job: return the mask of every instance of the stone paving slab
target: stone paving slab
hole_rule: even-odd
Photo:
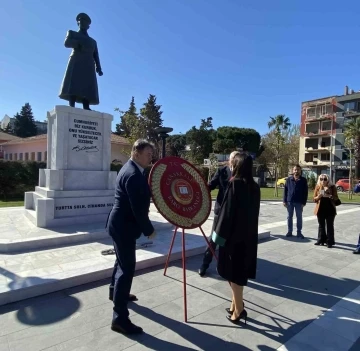
[[[57,293],[0,307],[0,336],[9,346],[7,350],[52,350],[56,351],[65,350],[87,351],[96,350],[217,350],[225,348],[232,350],[276,350],[294,337],[306,331],[325,310],[322,300],[312,300],[314,293],[311,289],[306,290],[307,299],[300,303],[299,292],[290,289],[286,291],[281,281],[265,283],[261,280],[251,281],[245,289],[245,305],[249,315],[247,326],[230,324],[226,319],[224,309],[229,306],[231,293],[228,285],[216,274],[215,267],[211,266],[208,277],[201,278],[195,273],[201,262],[202,256],[188,259],[188,288],[189,324],[183,323],[182,287],[181,280],[181,262],[174,262],[169,269],[167,278],[162,275],[163,267],[139,271],[135,277],[132,292],[138,295],[139,302],[129,304],[132,321],[142,326],[146,333],[140,337],[130,338],[115,333],[110,330],[112,303],[107,300],[108,292],[108,281],[103,281],[65,290]],[[316,341],[317,345],[338,345],[339,341],[330,332],[321,334]],[[259,270],[264,270],[272,265],[281,271],[282,263],[271,263],[259,256]],[[291,272],[285,271],[284,276],[295,275],[300,271],[295,267]],[[316,275],[320,281],[324,276],[315,272],[308,272],[309,277]],[[353,343],[345,342],[340,350],[348,350]],[[350,294],[344,303],[351,303],[355,296]],[[344,284],[341,279],[334,278],[334,284],[340,285]],[[274,241],[261,242],[260,246],[266,246]],[[309,244],[309,250],[317,250]],[[355,330],[355,322],[349,321]],[[335,296],[336,300],[340,301],[341,296]],[[310,348],[303,348],[300,350],[313,350]],[[297,351],[289,347],[288,351]],[[327,338],[322,342],[322,335]]]
[[[55,250],[47,250],[40,252],[11,256],[0,255],[4,263],[0,267],[0,305],[21,300],[90,282],[107,278],[111,276],[115,259],[115,255],[101,256],[101,251],[112,247],[112,240],[108,239],[98,243],[85,244],[74,247]],[[172,236],[167,233],[158,233],[163,236],[160,243],[158,239],[155,244],[147,248],[137,250],[137,261],[136,270],[152,267],[165,262],[169,248]],[[205,252],[206,244],[200,232],[187,233],[185,242],[186,258]],[[181,236],[177,235],[174,244],[171,261],[181,258],[182,246]],[[269,236],[269,232],[263,232],[259,238],[261,239]]]
[[[34,351],[39,350],[57,351],[64,350],[159,350],[220,350],[224,348],[231,350],[277,350],[313,325],[321,335],[316,342],[326,351],[328,345],[339,346],[339,340],[331,329],[333,321],[329,322],[326,314],[334,316],[338,326],[349,325],[347,334],[338,336],[345,339],[342,349],[355,351],[360,336],[359,323],[358,301],[360,274],[360,256],[352,254],[360,231],[357,211],[339,213],[343,210],[357,207],[340,206],[335,223],[335,236],[337,244],[333,249],[313,246],[317,231],[316,219],[305,221],[303,232],[307,239],[285,238],[286,226],[282,223],[287,216],[280,205],[268,205],[261,208],[262,214],[269,224],[280,223],[272,229],[272,238],[259,243],[257,280],[251,280],[245,290],[245,305],[249,316],[247,325],[236,326],[226,321],[224,308],[229,306],[231,295],[229,287],[216,273],[215,263],[211,266],[208,277],[200,278],[197,273],[202,257],[195,257],[187,259],[187,273],[189,312],[189,324],[183,323],[182,288],[181,282],[182,276],[181,262],[172,262],[167,278],[163,276],[163,266],[138,271],[133,283],[132,292],[138,295],[140,301],[129,304],[132,320],[144,328],[145,334],[132,339],[110,331],[112,304],[108,299],[108,280],[97,282],[60,291],[47,295],[0,306],[0,345],[5,351],[20,350]],[[305,218],[312,216],[313,207],[307,205],[304,211]],[[323,341],[322,336],[328,337],[329,343]],[[308,337],[315,334],[309,332]],[[334,313],[335,305],[338,312]]]

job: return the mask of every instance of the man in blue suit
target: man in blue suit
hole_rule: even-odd
[[[144,173],[144,169],[149,166],[153,158],[153,146],[145,140],[137,140],[132,147],[131,158],[121,169],[116,179],[115,198],[114,205],[108,219],[107,226],[108,233],[112,237],[116,256],[116,262],[113,275],[114,279],[113,298],[113,318],[111,328],[113,331],[125,334],[137,334],[142,333],[142,329],[131,322],[129,318],[129,312],[127,307],[133,278],[135,272],[136,258],[136,240],[143,234],[152,239],[156,235],[152,224],[149,218],[150,198],[150,190]]]

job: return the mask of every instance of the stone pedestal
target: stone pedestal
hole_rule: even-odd
[[[53,111],[48,113],[47,156],[47,168],[39,171],[39,183],[34,192],[25,193],[25,203],[26,215],[39,227],[49,227],[82,223],[105,221],[113,205],[116,172],[110,172],[111,154],[111,124],[113,119],[113,115],[64,106],[56,106]]]

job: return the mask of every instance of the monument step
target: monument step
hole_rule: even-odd
[[[48,190],[50,189],[44,187],[36,186],[35,189],[35,193],[37,193],[46,198],[64,198],[91,197],[110,196],[114,196],[114,190],[67,190],[63,191],[57,190]]]
[[[27,217],[33,225],[29,227],[29,231],[24,231],[18,235],[19,231],[13,227],[14,235],[11,235],[11,229],[6,229],[5,234],[0,233],[0,253],[16,253],[34,251],[47,248],[47,249],[65,246],[69,246],[84,243],[94,242],[108,238],[108,234],[105,229],[105,224],[107,216],[98,222],[87,224],[82,223],[51,228],[36,228],[33,221],[36,214],[34,210],[25,210],[26,217],[19,215],[17,221],[25,221]],[[172,230],[173,226],[165,221],[157,212],[150,215],[152,221],[155,228],[158,232],[166,230],[169,232]],[[23,226],[26,227],[26,222]]]
[[[112,248],[112,240],[108,238],[99,242],[75,245],[69,247],[38,251],[14,255],[6,254],[0,254],[0,298],[0,305],[6,304],[88,283],[99,280],[111,278],[115,259],[114,255],[102,256],[101,251]],[[136,253],[136,270],[154,267],[165,262],[172,237],[171,232],[163,230],[149,247],[139,247]],[[203,253],[206,247],[206,243],[199,230],[195,229],[187,232],[185,239],[186,258]],[[171,261],[181,259],[182,242],[180,232],[175,239]],[[259,232],[259,240],[270,237],[269,231]],[[138,242],[146,242],[146,238],[142,237]]]

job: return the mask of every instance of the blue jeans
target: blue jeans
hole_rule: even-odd
[[[296,203],[288,202],[287,205],[288,216],[287,221],[288,229],[288,233],[292,233],[293,231],[293,220],[294,208],[295,210],[297,221],[297,233],[300,234],[302,230],[302,219],[303,205],[300,203]]]

